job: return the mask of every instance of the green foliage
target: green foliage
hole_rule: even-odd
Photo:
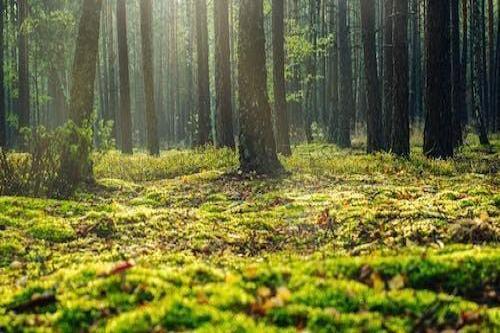
[[[66,242],[72,240],[75,236],[75,232],[63,219],[49,218],[43,219],[36,219],[29,222],[31,226],[28,230],[29,234],[33,237],[37,239],[44,240],[55,243],[61,243]]]

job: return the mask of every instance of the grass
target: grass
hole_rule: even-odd
[[[423,158],[417,146],[410,160],[401,160],[386,154],[366,155],[358,148],[345,151],[320,143],[296,147],[293,156],[282,161],[289,173],[277,179],[238,175],[236,154],[228,150],[170,151],[157,158],[140,154],[123,156],[115,152],[96,155],[95,166],[99,186],[89,193],[81,193],[66,201],[5,197],[0,198],[0,332],[39,331],[146,332],[157,331],[242,332],[350,331],[387,332],[462,330],[472,332],[495,331],[500,328],[500,240],[499,141],[495,139],[492,152],[470,144],[452,161],[430,161]]]

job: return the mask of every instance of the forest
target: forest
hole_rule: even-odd
[[[0,0],[0,332],[312,332],[500,332],[500,0]]]

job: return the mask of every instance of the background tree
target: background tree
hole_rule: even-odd
[[[391,148],[393,153],[399,156],[407,157],[410,153],[409,108],[409,73],[407,35],[408,9],[408,0],[394,0],[393,19],[393,38],[392,42],[393,52],[393,106],[391,140]]]
[[[18,8],[18,22],[19,26],[18,41],[19,54],[18,69],[19,93],[19,128],[28,127],[30,126],[30,84],[29,61],[29,34],[28,36],[29,28],[25,23],[29,14],[29,8],[27,0],[17,0]]]
[[[384,110],[384,136],[387,150],[390,149],[392,138],[392,125],[393,103],[393,76],[394,72],[393,67],[393,12],[394,0],[384,0],[384,33],[383,62],[384,60],[383,72]]]
[[[140,2],[141,18],[142,53],[142,59],[144,82],[144,86],[146,110],[147,138],[147,142],[149,153],[152,155],[159,155],[159,142],[157,124],[157,118],[155,106],[154,91],[153,59],[152,22],[152,0],[144,0]]]
[[[0,1],[0,148],[3,148],[7,146],[7,138],[6,109],[5,92],[4,63],[4,20],[5,10],[4,1]]]
[[[126,0],[117,0],[117,22],[119,66],[120,88],[120,109],[119,107],[120,125],[121,147],[123,153],[129,154],[133,154],[132,127],[131,105],[130,88],[129,62],[127,28],[127,15]]]
[[[460,19],[459,0],[451,0],[451,34],[452,70],[452,96],[451,100],[452,104],[453,126],[453,146],[456,147],[460,146],[463,142],[462,116],[464,112],[463,109],[466,102],[465,97],[465,91],[463,88],[463,66],[461,62],[460,43]]]
[[[376,51],[375,28],[375,3],[371,0],[360,0],[361,8],[362,34],[363,37],[365,74],[366,82],[366,89],[368,101],[367,120],[367,151],[370,153],[379,151],[384,148],[381,105],[380,88],[378,76],[378,68]]]
[[[240,4],[239,27],[239,45],[238,52],[239,56],[238,71],[239,75],[240,119],[240,145],[239,149],[240,161],[240,168],[245,172],[255,172],[261,174],[272,174],[281,170],[281,165],[277,157],[271,119],[271,111],[268,98],[266,82],[267,78],[265,52],[265,41],[263,9],[263,0],[241,0]]]
[[[216,93],[216,117],[217,129],[216,127],[217,146],[224,147],[235,148],[233,126],[232,93],[231,86],[231,76],[229,26],[229,11],[228,0],[215,0],[214,5],[215,41],[215,69]]]
[[[351,120],[352,112],[354,112],[354,106],[352,70],[352,58],[349,29],[347,17],[347,4],[346,0],[338,0],[338,36],[339,58],[339,108],[337,144],[343,148],[347,148],[351,146]]]
[[[196,25],[197,57],[198,71],[197,69],[198,89],[198,139],[197,144],[200,146],[207,145],[210,140],[210,128],[211,123],[210,118],[210,93],[209,70],[209,54],[208,38],[207,15],[207,7],[206,0],[196,0]]]
[[[291,154],[288,116],[286,98],[285,67],[284,38],[284,0],[273,0],[272,4],[273,46],[273,68],[274,107],[276,127],[276,131],[277,151],[286,156],[290,156]]]

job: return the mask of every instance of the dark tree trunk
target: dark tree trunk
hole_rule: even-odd
[[[277,157],[274,137],[272,128],[271,113],[267,92],[267,80],[265,52],[265,41],[263,7],[263,0],[241,0],[240,4],[239,51],[239,63],[238,70],[239,74],[240,118],[240,145],[239,149],[241,170],[245,172],[255,172],[261,174],[271,174],[281,171],[282,167]]]
[[[216,83],[216,116],[217,126],[216,130],[217,138],[217,146],[224,147],[235,148],[233,126],[232,95],[231,84],[231,74],[230,53],[228,0],[215,0],[214,7],[215,41],[215,63],[216,69],[215,73]]]
[[[407,31],[408,9],[408,0],[394,0],[393,25],[393,40],[392,44],[393,48],[393,106],[391,144],[392,152],[399,156],[405,157],[409,156],[410,152],[409,123],[409,68],[408,54]]]
[[[495,95],[496,113],[496,125],[495,129],[498,133],[500,130],[500,0],[497,0],[497,9],[498,7],[497,16],[497,30],[496,53],[496,66],[495,64],[496,71],[495,76],[496,78],[495,83],[495,91],[496,97]]]
[[[392,45],[393,37],[393,0],[384,0],[384,10],[385,14],[384,21],[384,52],[383,56],[384,64],[383,68],[384,78],[383,82],[384,102],[384,139],[386,146],[386,150],[391,150],[392,132],[393,97],[393,43]]]
[[[30,127],[30,95],[29,64],[28,35],[24,24],[29,14],[29,10],[27,0],[18,0],[18,15],[19,33],[18,37],[19,51],[19,69],[18,67],[19,75],[19,128]]]
[[[291,154],[289,131],[289,125],[286,101],[285,70],[284,36],[284,0],[273,0],[272,16],[273,32],[273,67],[274,93],[275,103],[274,107],[276,126],[277,151],[286,156],[290,156]]]
[[[468,122],[469,107],[468,98],[469,84],[468,86],[469,78],[468,74],[469,62],[469,19],[468,4],[468,0],[462,0],[462,34],[463,38],[462,43],[462,76],[462,93],[465,99],[460,118],[462,125],[462,129],[464,129]]]
[[[475,115],[479,138],[482,145],[489,145],[486,121],[485,99],[484,78],[485,74],[484,43],[484,19],[480,1],[471,0],[471,50],[473,59],[471,71],[472,97],[472,105]]]
[[[451,32],[452,54],[452,103],[453,125],[453,147],[459,147],[463,142],[462,116],[464,106],[466,101],[463,86],[463,80],[462,73],[463,73],[460,54],[460,21],[459,0],[451,0]]]
[[[109,109],[107,114],[108,118],[104,120],[113,122],[112,129],[112,138],[116,139],[117,142],[121,141],[117,136],[117,116],[118,102],[116,70],[115,63],[116,65],[116,57],[114,45],[115,45],[114,35],[113,16],[113,9],[109,0],[106,5],[107,6],[106,13],[107,37],[104,43],[107,43],[107,47],[108,67],[109,72],[108,76],[109,80],[109,88]]]
[[[6,108],[5,94],[4,65],[4,18],[5,12],[4,1],[0,0],[0,148],[5,148],[7,145],[7,139]]]
[[[132,128],[131,105],[130,86],[129,63],[127,31],[127,21],[126,0],[117,0],[117,21],[118,43],[119,65],[120,91],[120,109],[119,107],[121,146],[122,152],[126,154],[133,154]]]
[[[197,31],[196,35],[197,45],[197,61],[198,65],[197,69],[198,85],[198,137],[197,146],[203,146],[209,144],[210,140],[210,130],[211,126],[210,115],[210,98],[209,75],[209,63],[208,61],[209,55],[207,17],[207,7],[206,0],[196,0],[196,23]]]
[[[453,137],[451,99],[451,87],[450,24],[450,0],[439,0],[441,1],[427,0],[426,50],[426,84],[425,88],[426,114],[424,141],[424,152],[427,157],[438,158],[448,158],[453,156]]]
[[[339,67],[338,54],[337,31],[334,31],[333,36],[332,46],[330,51],[331,59],[331,82],[330,86],[331,92],[331,101],[329,121],[328,141],[331,143],[336,143],[338,135],[338,119],[339,107],[338,103],[339,95],[339,87],[338,83],[339,79]],[[335,27],[335,13],[332,7],[330,15],[330,25],[332,30],[336,30]],[[333,0],[332,3],[333,4],[335,0]]]
[[[339,96],[339,104],[338,131],[337,144],[342,148],[347,148],[351,147],[351,116],[354,111],[354,106],[353,89],[352,85],[353,81],[352,74],[352,57],[350,43],[349,30],[347,16],[347,0],[338,0],[338,30],[339,64],[339,79],[340,83]]]
[[[98,57],[100,22],[100,17],[102,2],[101,0],[84,0],[82,6],[82,14],[80,19],[78,35],[76,43],[74,63],[73,62],[72,84],[70,94],[70,118],[78,128],[89,129],[92,127],[92,116],[94,100],[94,89],[96,74],[96,68]],[[70,184],[75,185],[93,180],[91,156],[91,138],[81,134],[81,130],[73,129],[69,138],[70,144],[67,152],[63,155],[62,168],[62,172]],[[79,149],[75,152],[71,146],[75,146]]]
[[[493,130],[494,128],[496,112],[495,111],[495,92],[494,88],[495,84],[495,60],[494,53],[495,49],[494,26],[494,4],[493,0],[488,0],[488,8],[487,12],[488,20],[488,68],[487,75],[489,84],[486,88],[488,89],[489,120],[488,118],[489,129]]]
[[[140,4],[142,48],[142,64],[144,80],[144,88],[146,107],[147,142],[149,153],[152,155],[159,155],[159,141],[157,123],[157,119],[154,96],[154,85],[153,62],[152,17],[152,0],[141,0]]]
[[[364,58],[367,100],[368,98],[368,108],[366,116],[367,122],[367,149],[368,153],[380,151],[384,148],[381,106],[380,88],[379,84],[375,34],[375,4],[373,0],[361,0],[361,15],[362,31],[364,50]]]

